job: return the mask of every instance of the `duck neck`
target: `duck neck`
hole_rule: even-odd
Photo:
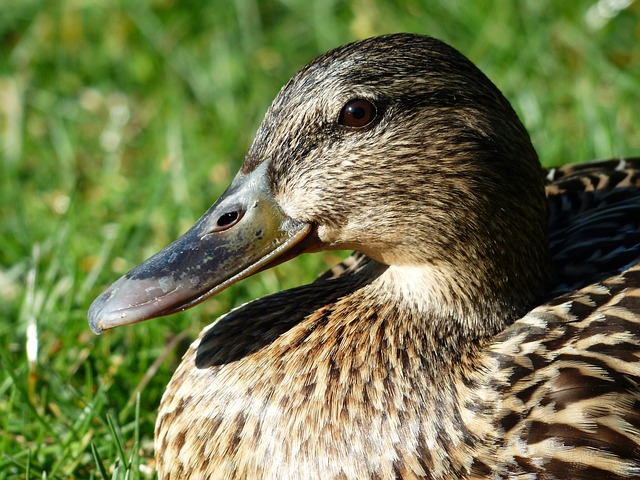
[[[518,286],[517,282],[510,282],[508,275],[501,275],[495,278],[474,279],[463,271],[458,272],[453,269],[437,268],[432,265],[388,266],[377,264],[379,269],[384,271],[369,285],[371,298],[383,305],[394,305],[400,311],[417,319],[421,329],[431,340],[433,349],[448,347],[458,351],[462,345],[471,345],[494,335],[508,326],[527,312],[544,291],[544,279],[539,280],[539,286],[531,283]]]

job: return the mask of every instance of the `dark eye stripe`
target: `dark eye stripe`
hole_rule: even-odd
[[[368,125],[376,118],[377,112],[376,108],[370,101],[362,99],[356,99],[348,102],[343,108],[339,117],[339,124],[351,127],[360,128]]]

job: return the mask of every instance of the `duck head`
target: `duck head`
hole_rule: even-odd
[[[399,33],[345,45],[314,60],[291,79],[272,103],[241,168],[226,192],[186,234],[120,279],[94,301],[89,313],[90,327],[96,332],[187,309],[243,278],[305,252],[329,249],[354,249],[394,271],[396,282],[412,284],[410,297],[427,297],[423,303],[451,315],[477,318],[474,328],[494,330],[518,315],[543,294],[550,269],[546,227],[546,206],[542,171],[526,131],[506,99],[484,74],[453,48],[433,38]]]

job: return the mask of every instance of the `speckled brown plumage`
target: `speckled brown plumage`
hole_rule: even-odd
[[[295,76],[276,98],[233,185],[184,238],[119,281],[96,301],[89,316],[96,331],[187,308],[232,282],[307,250],[349,248],[357,252],[309,285],[265,297],[235,309],[207,327],[187,351],[161,402],[156,431],[156,456],[160,478],[263,479],[595,479],[639,478],[640,474],[640,159],[628,159],[542,170],[524,127],[497,88],[462,55],[435,39],[413,35],[390,35],[347,45],[318,58]],[[259,243],[271,233],[255,223],[254,209],[273,201],[273,213],[292,234],[273,233],[287,248],[253,270],[230,273],[225,253],[219,282],[202,281],[218,250],[242,257],[237,231]],[[364,99],[375,106],[375,117],[363,127],[343,125],[341,109],[352,99]],[[207,249],[197,242],[217,242]]]

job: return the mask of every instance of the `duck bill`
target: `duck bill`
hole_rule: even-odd
[[[287,217],[276,203],[270,190],[265,164],[248,174],[239,173],[225,193],[197,222],[191,229],[173,243],[132,270],[114,283],[94,301],[89,310],[89,323],[93,331],[98,334],[108,329],[149,319],[164,316],[187,309],[214,295],[240,280],[262,270],[269,268],[310,249],[314,236],[310,225]]]

